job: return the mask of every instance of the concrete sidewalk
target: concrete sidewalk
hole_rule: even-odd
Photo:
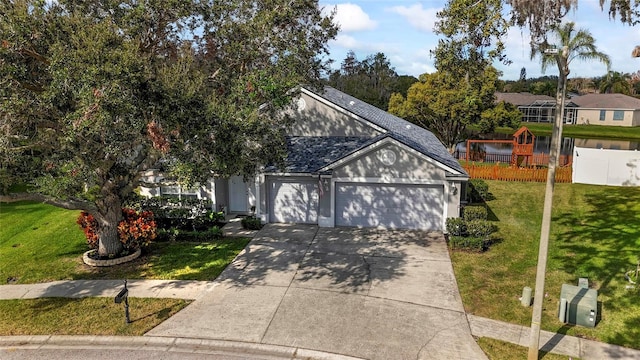
[[[30,299],[48,297],[63,297],[72,298],[95,297],[113,297],[122,289],[124,284],[122,280],[73,280],[69,281],[56,281],[47,283],[6,285],[0,286],[0,300],[17,299]],[[198,299],[209,290],[214,287],[216,283],[212,281],[155,280],[128,280],[127,285],[130,297],[147,298],[157,298]]]
[[[566,335],[545,331],[541,331],[540,336],[540,348],[544,351],[571,357],[576,357],[584,360],[593,359],[640,359],[640,350],[637,350]],[[526,347],[529,347],[529,339],[531,328],[527,327],[479,317],[472,315],[467,315],[470,325],[472,333],[475,337],[485,337],[504,341]]]

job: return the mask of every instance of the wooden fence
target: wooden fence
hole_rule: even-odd
[[[474,163],[466,164],[463,163],[462,165],[472,179],[477,178],[481,179],[511,181],[532,182],[546,182],[547,176],[547,168],[530,168],[508,167],[496,165],[492,166],[483,165],[479,166]],[[572,183],[572,168],[569,166],[565,167],[556,167],[556,183]]]

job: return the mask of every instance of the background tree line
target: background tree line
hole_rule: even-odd
[[[368,56],[362,61],[358,60],[356,55],[353,51],[349,51],[345,58],[341,63],[341,67],[330,72],[328,78],[325,80],[327,84],[335,88],[383,110],[387,110],[390,98],[393,93],[399,93],[406,96],[408,90],[411,85],[419,80],[415,77],[407,75],[398,75],[388,59],[383,53],[379,52]]]
[[[582,77],[568,78],[567,91],[574,94],[581,95],[593,93],[619,93],[640,98],[640,71],[633,73],[625,73],[614,71],[610,71],[606,74],[601,76],[588,78]],[[503,92],[527,92],[538,95],[542,95],[555,96],[558,78],[557,76],[542,76],[534,78],[526,78],[526,69],[522,67],[519,80],[502,80],[499,89]]]

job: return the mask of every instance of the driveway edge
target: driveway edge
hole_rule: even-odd
[[[110,349],[114,348],[127,350],[148,350],[184,353],[215,354],[225,353],[254,355],[259,356],[269,356],[292,359],[300,358],[322,360],[361,360],[363,359],[337,354],[293,347],[222,340],[144,336],[102,336],[82,335],[78,336],[66,335],[34,335],[32,336],[0,336],[0,349],[25,349],[29,350],[46,349]]]

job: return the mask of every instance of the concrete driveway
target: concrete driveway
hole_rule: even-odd
[[[265,227],[216,281],[216,285],[203,297],[151,331],[146,335],[228,340],[298,347],[370,359],[487,359],[473,339],[463,309],[443,234],[412,231],[390,231],[367,229],[324,228],[308,225],[282,225],[270,224]]]

